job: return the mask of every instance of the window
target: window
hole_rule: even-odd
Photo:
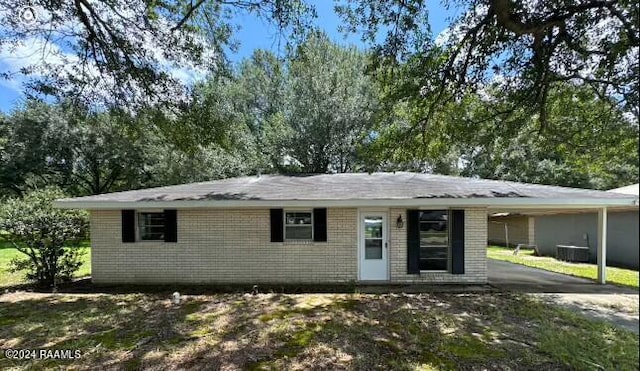
[[[365,254],[364,259],[369,260],[373,259],[378,260],[383,259],[383,217],[377,216],[367,216],[364,220],[365,226],[364,235],[365,243]]]
[[[153,241],[164,240],[165,234],[165,216],[163,212],[140,212],[137,214],[138,226],[138,236],[140,241]]]
[[[420,271],[446,271],[448,268],[449,252],[449,212],[446,210],[430,210],[420,212]]]
[[[285,212],[284,215],[285,220],[284,225],[284,236],[285,240],[313,240],[313,219],[311,211],[292,211],[290,212]]]

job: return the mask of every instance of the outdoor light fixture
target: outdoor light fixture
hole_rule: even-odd
[[[396,223],[397,228],[403,228],[404,224],[402,217],[401,213],[397,218]]]

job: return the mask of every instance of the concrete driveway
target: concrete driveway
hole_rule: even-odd
[[[636,334],[640,333],[638,290],[612,285],[599,285],[589,280],[506,262],[488,259],[488,276],[490,285],[504,291],[513,291],[530,294],[539,298],[550,304],[557,305],[582,314],[592,319],[608,321],[619,327],[635,332]]]
[[[639,291],[629,288],[612,285],[600,285],[591,280],[529,267],[522,265],[501,261],[491,259],[487,259],[488,265],[488,278],[489,284],[497,288],[509,291],[538,292],[549,292],[553,293],[557,292],[574,293],[598,293],[609,294],[614,293],[635,294]]]

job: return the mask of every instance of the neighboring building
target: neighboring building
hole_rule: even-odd
[[[605,192],[476,179],[399,172],[391,173],[246,177],[59,200],[55,202],[58,207],[90,210],[92,254],[92,280],[96,283],[172,283],[195,284],[234,283],[316,283],[363,282],[411,283],[485,283],[487,279],[486,252],[488,213],[500,210],[541,209],[565,210],[580,207],[634,207],[637,197]]]
[[[562,213],[553,215],[542,215],[532,216],[535,233],[535,241],[542,255],[556,256],[556,245],[572,245],[590,247],[590,261],[595,262],[598,245],[597,240],[597,213],[586,210],[581,212]],[[617,210],[613,207],[608,213],[607,244],[607,264],[621,267],[639,269],[639,221],[639,213],[637,207],[633,210]],[[638,184],[628,186],[607,191],[608,193],[625,194],[638,197]]]
[[[488,227],[488,241],[490,245],[507,246],[507,241],[509,246],[515,247],[519,244],[531,245],[535,245],[534,224],[534,219],[526,215],[507,213],[497,213],[490,216]]]

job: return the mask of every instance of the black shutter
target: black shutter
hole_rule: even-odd
[[[408,210],[407,235],[407,274],[420,274],[420,210]]]
[[[271,237],[271,242],[283,242],[284,240],[283,221],[284,223],[283,216],[283,209],[271,209],[270,212]]]
[[[451,256],[452,259],[451,264],[451,274],[465,274],[464,265],[465,230],[464,219],[465,221],[465,214],[464,210],[452,210],[452,217],[451,226],[452,230],[451,237],[452,235]]]
[[[174,209],[164,210],[165,228],[164,237],[164,241],[173,243],[177,242],[177,211]]]
[[[135,210],[121,210],[121,225],[122,243],[131,243],[135,242]]]
[[[327,208],[315,208],[313,210],[313,214],[314,226],[313,224],[314,241],[319,242],[327,242]]]

